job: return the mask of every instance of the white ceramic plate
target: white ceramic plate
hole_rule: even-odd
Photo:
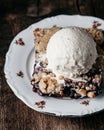
[[[88,115],[93,113],[98,112],[104,109],[104,93],[103,93],[99,96],[93,99],[71,99],[67,100],[63,99],[59,99],[50,97],[42,97],[32,91],[32,86],[30,82],[33,69],[34,61],[35,61],[34,56],[35,52],[34,47],[34,38],[33,33],[34,29],[39,27],[40,28],[52,27],[53,25],[62,26],[71,26],[69,25],[75,26],[86,27],[84,28],[92,27],[93,23],[93,21],[97,21],[102,24],[100,25],[102,26],[98,27],[104,29],[104,21],[98,18],[88,16],[70,15],[59,15],[57,16],[44,19],[37,23],[33,24],[26,29],[19,33],[13,40],[6,55],[6,61],[4,69],[5,75],[8,83],[11,88],[17,97],[20,99],[27,105],[31,108],[37,111],[39,111],[45,113],[53,114],[59,116],[81,116]],[[23,38],[25,45],[23,46],[15,44],[16,42],[19,38]],[[35,103],[35,102],[39,102],[45,100],[45,104],[43,108],[39,108]],[[18,77],[17,74],[20,70],[24,73],[24,77],[22,79],[19,75]],[[87,105],[81,104],[82,100],[83,102],[85,100],[89,100],[89,105]]]

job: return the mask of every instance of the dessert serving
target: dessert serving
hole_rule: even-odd
[[[59,27],[53,26],[55,27],[42,29],[37,27],[34,31],[35,43],[35,62],[33,74],[32,78],[31,83],[33,86],[33,91],[43,96],[62,97],[76,98],[74,99],[86,97],[93,98],[101,93],[102,84],[103,80],[103,73],[104,57],[103,59],[104,52],[102,48],[102,44],[104,43],[104,31],[96,28],[84,28],[72,26],[68,27]]]
[[[14,38],[11,43],[8,51],[6,55],[6,59],[4,69],[6,80],[10,87],[13,91],[15,95],[27,105],[34,110],[52,115],[63,116],[80,116],[89,115],[100,111],[104,109],[104,62],[104,20],[94,17],[90,16],[70,15],[57,15],[57,16],[46,18],[39,21],[31,25],[26,29],[17,34]]]

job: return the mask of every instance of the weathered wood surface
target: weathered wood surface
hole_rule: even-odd
[[[66,14],[75,14],[90,15],[98,17],[104,19],[104,0],[60,0],[56,1],[50,0],[27,0],[29,1],[23,0],[1,0],[0,3],[0,106],[0,130],[104,130],[104,111],[101,112],[97,114],[87,117],[80,118],[58,117],[51,116],[39,113],[33,110],[28,107],[15,96],[10,88],[7,84],[4,76],[3,69],[5,61],[5,55],[9,47],[11,41],[14,36],[19,32],[30,25],[31,24],[45,17],[63,13]]]

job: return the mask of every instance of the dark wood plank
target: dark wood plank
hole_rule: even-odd
[[[104,19],[104,0],[92,0],[93,2],[93,6],[96,16],[97,16]]]
[[[82,15],[87,15],[85,14],[90,15],[94,15],[94,12],[92,7],[93,5],[92,6],[92,1],[90,0],[91,1],[87,0],[77,0],[77,4],[79,5],[77,5],[80,11],[81,16]]]

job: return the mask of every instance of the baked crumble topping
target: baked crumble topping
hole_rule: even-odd
[[[33,91],[38,93],[40,95],[44,96],[63,97],[68,97],[78,99],[76,98],[81,98],[86,97],[93,98],[101,93],[101,88],[103,80],[103,73],[104,57],[103,59],[104,53],[102,47],[104,43],[104,31],[94,28],[89,28],[85,29],[93,38],[95,42],[96,40],[97,46],[97,51],[99,56],[96,61],[97,61],[96,64],[94,64],[92,68],[88,73],[81,75],[80,74],[81,80],[82,81],[75,81],[66,77],[62,76],[64,75],[59,75],[59,77],[56,77],[56,76],[52,71],[47,69],[48,61],[45,57],[44,61],[42,58],[41,60],[41,55],[45,54],[47,45],[50,38],[54,33],[61,29],[61,27],[51,27],[53,28],[38,29],[40,28],[35,29],[34,33],[35,37],[35,45],[36,53],[35,57],[36,59],[36,63],[34,67],[33,77],[31,81],[31,83],[33,86]]]

